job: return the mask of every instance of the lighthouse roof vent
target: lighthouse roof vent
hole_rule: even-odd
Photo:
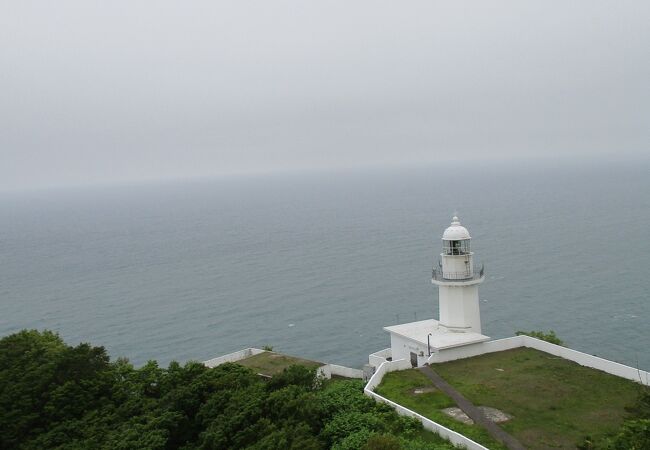
[[[467,229],[461,225],[459,220],[457,216],[454,216],[451,225],[443,232],[442,240],[462,240],[471,239],[470,235]]]

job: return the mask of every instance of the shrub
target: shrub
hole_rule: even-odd
[[[551,330],[547,333],[540,331],[517,331],[515,335],[525,335],[539,339],[556,345],[564,345],[563,341],[557,336],[553,330]]]

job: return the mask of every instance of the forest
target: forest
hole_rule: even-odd
[[[112,361],[104,348],[84,343],[74,346],[67,345],[57,334],[49,331],[24,330],[0,339],[0,449],[291,449],[312,450],[333,448],[337,450],[380,449],[428,450],[453,448],[450,443],[423,429],[417,421],[397,415],[391,408],[374,402],[363,394],[363,383],[359,380],[321,380],[314,375],[316,370],[294,365],[270,379],[261,378],[248,368],[230,363],[210,369],[199,362],[171,363],[164,369],[152,360],[138,369],[122,357]]]

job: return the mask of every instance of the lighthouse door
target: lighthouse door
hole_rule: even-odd
[[[418,361],[417,354],[413,352],[410,352],[410,361],[412,365],[412,367],[417,367],[418,365]]]

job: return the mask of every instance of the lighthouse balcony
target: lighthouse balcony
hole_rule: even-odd
[[[484,268],[482,265],[480,269],[469,270],[460,272],[455,272],[443,271],[441,267],[433,267],[432,274],[432,284],[460,284],[464,285],[480,283],[484,278]]]

